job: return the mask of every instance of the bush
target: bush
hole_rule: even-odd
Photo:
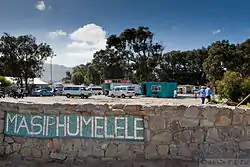
[[[5,78],[6,77],[0,76],[0,86],[5,87],[11,86],[13,84]]]
[[[84,83],[84,79],[85,79],[84,75],[80,72],[75,72],[74,74],[73,72],[72,78],[72,82],[76,85],[80,85]]]
[[[235,72],[230,71],[226,72],[221,80],[217,82],[217,87],[218,93],[221,98],[225,98],[234,102],[238,102],[248,95],[250,92],[250,79],[249,77],[245,78],[240,75],[242,74]]]

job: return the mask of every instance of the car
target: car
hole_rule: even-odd
[[[103,91],[102,88],[103,87],[95,86],[93,87],[88,87],[88,90],[91,91],[92,94],[97,95],[101,95]]]
[[[131,97],[135,96],[135,87],[131,86],[116,86],[110,91],[109,92],[109,96],[113,97],[112,98],[116,97],[121,98],[119,97],[126,98],[126,97],[133,98]]]
[[[70,86],[64,86],[63,91],[63,93],[62,94],[66,96],[68,98],[73,97],[71,98],[75,97],[88,98],[92,95],[91,91],[87,90],[85,86],[79,85],[74,85]]]
[[[53,92],[46,89],[42,89],[34,91],[33,95],[36,96],[54,96],[54,93]]]

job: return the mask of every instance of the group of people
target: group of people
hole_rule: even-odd
[[[200,96],[202,104],[206,103],[205,102],[205,99],[207,99],[209,103],[211,100],[212,92],[210,86],[204,87],[206,86],[202,86],[199,92],[200,94]]]

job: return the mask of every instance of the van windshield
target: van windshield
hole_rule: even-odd
[[[128,91],[134,91],[136,89],[133,87],[128,87]]]

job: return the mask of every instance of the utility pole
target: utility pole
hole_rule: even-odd
[[[52,70],[52,55],[50,61],[50,66],[51,78],[51,87],[53,85],[53,81]]]

